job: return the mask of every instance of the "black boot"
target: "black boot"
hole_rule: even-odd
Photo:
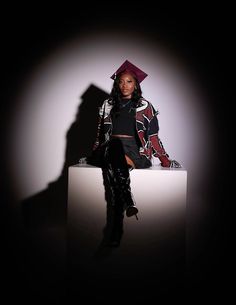
[[[104,229],[104,244],[111,247],[119,247],[123,233],[123,221],[124,215],[123,204],[120,199],[120,197],[117,191],[116,182],[114,179],[114,175],[112,169],[109,167],[103,169],[103,175],[105,190],[105,196],[107,203],[107,220],[106,225]]]
[[[120,207],[115,207],[112,221],[113,219],[113,224],[109,242],[109,246],[116,247],[118,247],[120,244],[121,239],[123,234],[123,222],[124,214],[123,209],[118,208]]]
[[[116,182],[117,190],[118,194],[119,192],[119,197],[121,200],[123,204],[123,209],[126,210],[126,216],[129,217],[135,215],[138,220],[137,216],[138,210],[135,203],[131,190],[130,185],[130,177],[128,167],[123,167],[125,168],[117,168],[113,169],[114,177]]]
[[[130,180],[129,169],[125,157],[123,146],[119,138],[114,138],[109,141],[107,152],[106,159],[109,168],[109,172],[111,175],[116,199],[120,202],[119,204],[123,206],[123,210],[127,210],[126,211],[127,218],[135,215],[137,219],[138,208],[137,210],[131,191],[130,184]]]
[[[107,203],[109,207],[115,207],[116,205],[116,186],[115,184],[113,172],[111,168],[109,167],[102,169],[103,175],[103,182],[105,190],[105,198]]]

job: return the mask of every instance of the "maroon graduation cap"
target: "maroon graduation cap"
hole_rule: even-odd
[[[137,79],[140,84],[148,75],[137,67],[127,60],[118,68],[118,69],[111,77],[111,79],[115,80],[117,76],[118,75],[124,72],[128,72],[134,75]]]

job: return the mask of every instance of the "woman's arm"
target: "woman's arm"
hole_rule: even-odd
[[[103,139],[102,139],[104,135],[101,133],[103,133],[103,129],[105,110],[105,106],[106,100],[100,108],[99,106],[98,118],[97,131],[95,141],[92,150],[98,149],[96,148],[101,144]]]
[[[173,160],[170,159],[169,156],[165,150],[163,145],[160,139],[158,134],[159,130],[159,126],[157,117],[155,116],[159,113],[158,112],[154,110],[153,106],[152,105],[154,115],[151,119],[149,123],[149,140],[151,144],[152,154],[153,156],[158,158],[161,162],[161,166],[166,167],[181,167],[181,166],[177,161]]]
[[[100,143],[101,127],[102,122],[102,118],[99,114],[98,120],[97,131],[95,140],[92,150],[94,150],[98,147]]]

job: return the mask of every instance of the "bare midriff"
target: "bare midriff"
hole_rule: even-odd
[[[119,135],[112,135],[112,137],[116,137],[129,138],[133,138],[133,136],[121,134],[122,135],[117,134]]]

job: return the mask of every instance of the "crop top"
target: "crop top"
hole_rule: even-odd
[[[136,117],[135,119],[136,112],[136,108],[135,108],[131,99],[129,100],[125,99],[120,103],[119,107],[114,107],[111,113],[112,119],[112,134],[114,135],[123,134],[133,136],[135,136],[136,132]]]

